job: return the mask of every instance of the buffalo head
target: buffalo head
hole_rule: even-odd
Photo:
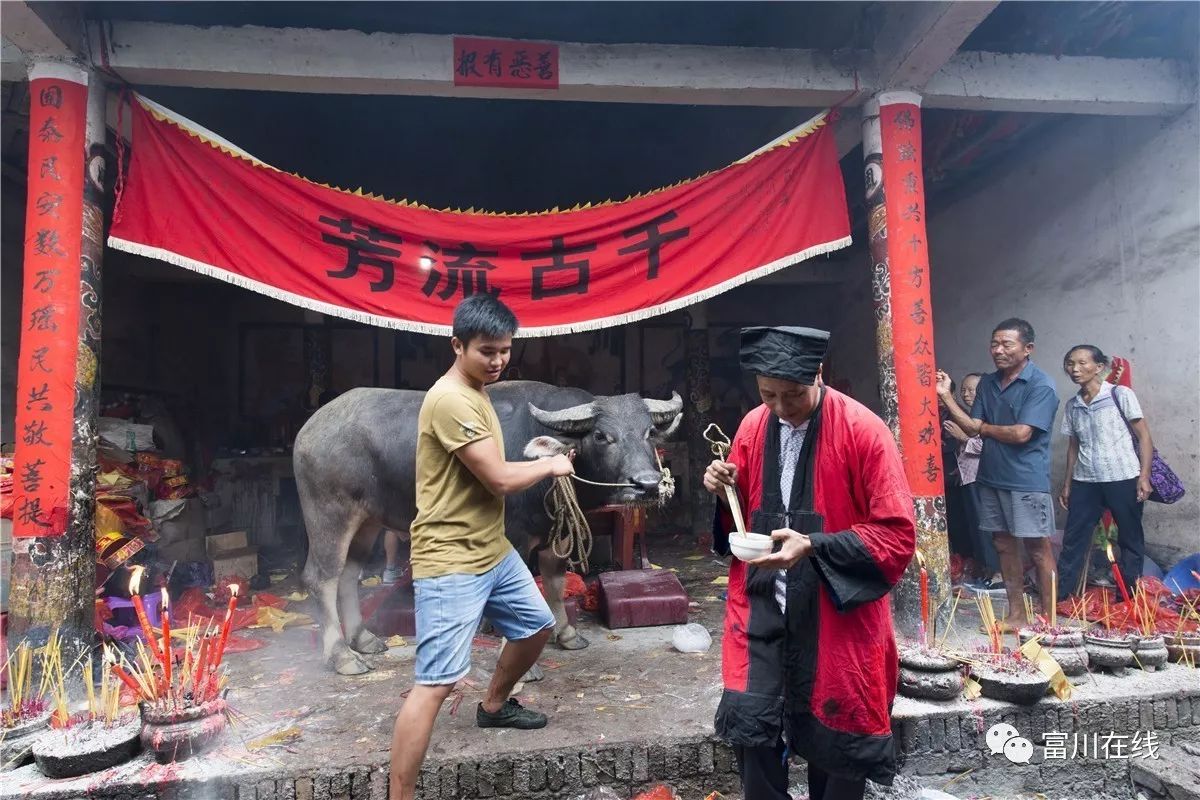
[[[682,418],[682,401],[677,393],[669,400],[644,399],[635,393],[621,396],[596,397],[593,401],[557,411],[546,411],[529,403],[529,411],[535,421],[551,431],[553,435],[534,438],[526,449],[526,455],[532,457],[573,449],[577,451],[575,466],[579,477],[600,483],[625,484],[622,488],[606,488],[598,490],[601,503],[661,503],[669,499],[662,490],[663,477],[655,453],[656,445],[676,432]]]

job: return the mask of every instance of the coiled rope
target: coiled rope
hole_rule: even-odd
[[[551,520],[549,539],[551,549],[554,555],[567,561],[573,570],[585,576],[589,570],[589,560],[593,547],[593,536],[586,516],[579,505],[574,485],[569,477],[555,477],[544,499],[545,509]]]
[[[573,473],[568,477],[557,477],[552,480],[551,486],[544,498],[544,508],[551,521],[549,544],[554,555],[567,561],[573,570],[585,576],[590,570],[589,560],[594,542],[590,525],[579,503],[573,481],[602,488],[638,488],[633,483],[609,483],[587,480]],[[660,504],[667,501],[674,493],[675,483],[669,469],[663,466],[656,447],[655,454],[661,476],[659,487]]]

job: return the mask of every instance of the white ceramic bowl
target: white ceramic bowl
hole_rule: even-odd
[[[773,546],[773,541],[770,536],[749,532],[743,535],[735,531],[730,533],[728,540],[731,551],[738,558],[744,561],[749,561],[760,558],[771,553]]]

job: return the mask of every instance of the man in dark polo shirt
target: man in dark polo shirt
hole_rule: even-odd
[[[996,371],[981,378],[975,401],[969,414],[956,404],[949,375],[939,370],[937,391],[954,421],[969,436],[982,436],[983,446],[977,478],[980,531],[992,533],[1000,562],[1008,600],[1008,614],[1001,627],[1007,630],[1025,625],[1023,610],[1023,562],[1020,542],[1024,543],[1036,567],[1039,594],[1044,609],[1049,609],[1054,562],[1050,539],[1055,529],[1054,509],[1050,493],[1050,436],[1059,401],[1051,378],[1032,362],[1035,336],[1032,326],[1023,319],[1011,318],[998,324],[992,334],[990,349]]]

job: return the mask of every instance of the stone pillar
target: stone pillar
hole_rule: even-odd
[[[902,453],[907,478],[914,497],[918,548],[924,556],[930,579],[930,604],[942,628],[950,592],[949,559],[940,440],[941,433],[936,386],[930,280],[923,185],[920,96],[911,92],[883,92],[866,104],[863,122],[865,173],[881,393],[884,415]],[[921,612],[916,558],[892,594],[896,626],[904,635],[915,636]]]
[[[708,443],[702,434],[712,420],[713,403],[711,385],[709,332],[706,309],[703,302],[689,307],[686,318],[685,340],[686,380],[683,418],[691,474],[689,478],[692,533],[698,537],[711,535],[714,505],[712,496],[704,489],[699,477],[713,457]]]
[[[74,64],[38,61],[30,70],[31,113],[22,322],[18,383],[13,585],[10,596],[10,639],[41,643],[55,627],[62,638],[66,664],[91,645],[94,638],[95,537],[94,524],[100,329],[100,272],[104,237],[105,93],[103,84]]]

